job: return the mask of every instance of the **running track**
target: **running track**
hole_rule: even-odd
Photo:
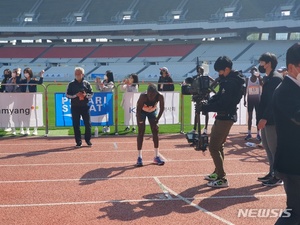
[[[214,225],[225,224],[248,225],[252,224],[269,225],[273,224],[277,219],[273,214],[262,218],[256,216],[250,217],[238,216],[239,210],[255,209],[278,210],[285,208],[286,197],[282,186],[272,188],[263,186],[256,180],[258,176],[265,175],[268,169],[265,151],[260,148],[245,147],[244,135],[240,133],[247,130],[245,126],[234,126],[225,145],[225,169],[228,175],[230,187],[221,189],[213,189],[206,186],[206,181],[202,178],[213,171],[213,163],[208,151],[205,155],[192,149],[188,144],[184,135],[160,135],[160,153],[167,163],[163,166],[152,165],[153,153],[153,144],[150,136],[145,137],[143,152],[144,167],[138,168],[134,167],[136,160],[136,136],[103,136],[92,139],[93,147],[74,148],[74,137],[15,137],[1,138],[0,163],[1,172],[0,187],[0,223],[4,225],[17,224],[45,224],[49,225],[64,224],[80,225],[89,224],[148,224],[176,224],[195,225],[199,224]]]

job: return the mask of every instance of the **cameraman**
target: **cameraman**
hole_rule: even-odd
[[[212,126],[209,146],[209,150],[211,154],[215,167],[215,171],[211,174],[206,176],[205,179],[209,181],[207,185],[215,188],[228,187],[228,182],[226,178],[226,174],[223,166],[224,156],[223,147],[225,142],[233,123],[237,121],[237,105],[240,101],[243,94],[243,90],[242,87],[244,83],[244,80],[241,74],[237,71],[232,71],[232,61],[226,56],[220,56],[216,61],[214,65],[214,69],[218,72],[221,77],[219,85],[219,90],[207,103],[202,105],[201,109],[204,113],[211,112],[217,112],[217,115],[213,126]]]

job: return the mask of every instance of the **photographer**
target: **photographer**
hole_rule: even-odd
[[[205,177],[205,179],[210,181],[207,185],[215,188],[228,187],[228,182],[226,178],[226,174],[223,167],[224,157],[223,146],[225,142],[233,123],[237,121],[237,105],[242,97],[243,94],[242,87],[244,83],[244,80],[241,74],[237,71],[232,71],[232,61],[226,56],[220,56],[216,61],[214,65],[214,69],[218,72],[221,77],[219,85],[219,90],[206,104],[202,104],[201,109],[203,113],[212,112],[217,112],[217,115],[213,127],[212,125],[209,147],[210,152],[215,165],[215,169],[213,173]]]

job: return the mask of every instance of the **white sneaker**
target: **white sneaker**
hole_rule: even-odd
[[[26,134],[25,133],[23,128],[20,128],[20,134],[22,135]]]
[[[33,135],[35,136],[39,134],[38,133],[37,128],[34,128],[34,130],[32,134]]]
[[[7,128],[3,130],[6,132],[11,132],[12,130],[12,128]]]
[[[26,135],[30,135],[30,131],[28,127],[26,130]]]
[[[107,132],[107,128],[105,127],[103,127],[102,132],[105,133]]]
[[[110,127],[107,127],[106,129],[106,133],[110,133]]]

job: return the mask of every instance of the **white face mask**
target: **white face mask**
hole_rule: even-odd
[[[27,73],[26,73],[23,75],[27,78],[29,78],[29,74]]]

